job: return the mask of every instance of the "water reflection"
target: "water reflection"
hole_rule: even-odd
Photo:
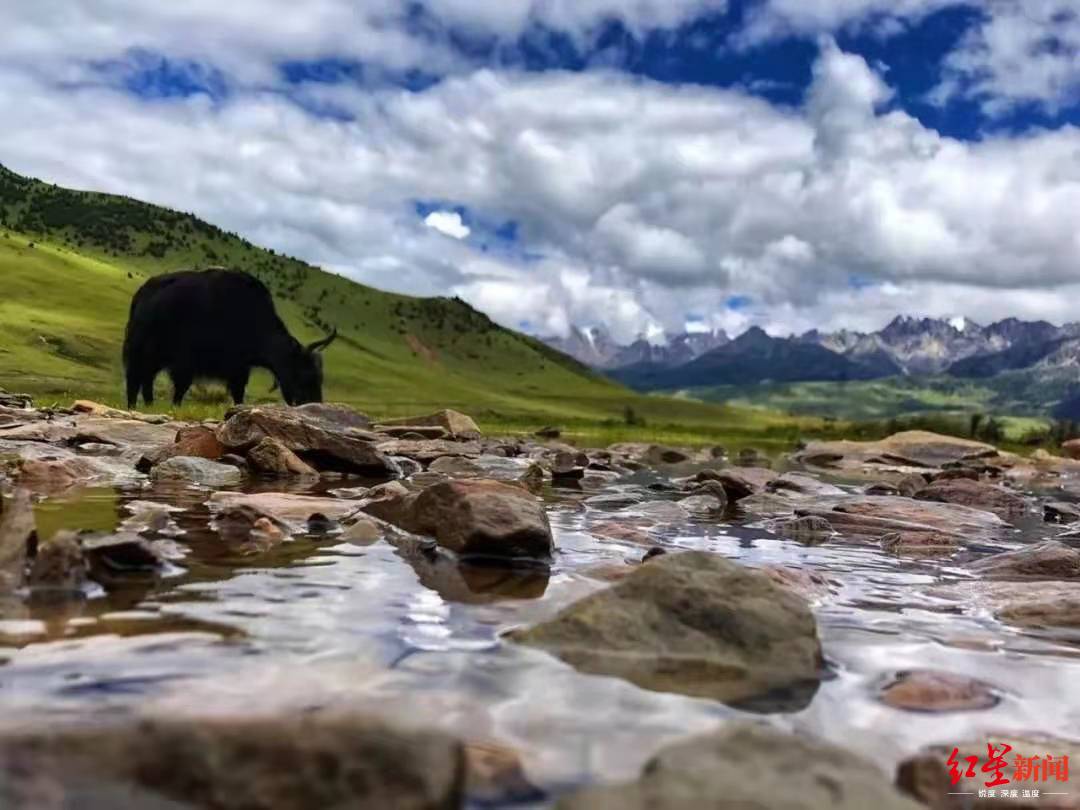
[[[969,600],[943,598],[931,590],[966,579],[961,556],[902,558],[883,553],[876,545],[800,544],[772,534],[766,522],[734,511],[718,519],[665,520],[662,510],[643,510],[629,531],[597,537],[591,528],[627,517],[621,510],[639,500],[672,500],[656,473],[640,473],[611,485],[545,491],[559,552],[551,569],[505,569],[458,564],[445,555],[332,533],[305,534],[283,543],[252,546],[212,524],[205,491],[185,486],[86,490],[38,503],[36,513],[43,538],[63,529],[130,530],[176,546],[170,574],[136,582],[121,577],[108,588],[57,599],[0,600],[0,723],[158,711],[171,713],[357,707],[415,718],[470,739],[496,740],[519,751],[531,781],[552,794],[584,780],[630,778],[659,745],[744,713],[768,713],[771,723],[808,730],[864,753],[885,768],[927,742],[993,729],[1068,735],[1080,727],[1080,697],[1072,687],[1080,673],[1080,641],[1074,631],[1023,631],[1003,625]],[[548,618],[575,599],[604,586],[588,574],[594,567],[638,561],[649,546],[713,551],[755,566],[773,565],[817,574],[828,584],[812,596],[830,671],[829,679],[731,708],[712,701],[642,689],[625,680],[582,673],[550,655],[503,642],[505,630]],[[884,706],[875,695],[881,682],[900,670],[929,667],[991,681],[1004,697],[997,707],[981,712],[917,716]],[[1000,546],[1011,547],[1048,536],[1035,515]],[[150,513],[140,501],[175,507],[164,522],[129,523]],[[345,479],[293,489],[315,494],[359,484]],[[586,501],[600,492],[620,496],[594,507]]]

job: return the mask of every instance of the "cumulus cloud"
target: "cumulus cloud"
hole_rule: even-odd
[[[1060,302],[1075,299],[1080,243],[1071,212],[1080,209],[1080,131],[1072,127],[964,142],[943,137],[891,105],[890,86],[862,59],[823,39],[804,107],[779,107],[735,89],[664,85],[609,71],[528,73],[468,69],[421,92],[343,84],[305,87],[287,94],[255,83],[215,99],[200,95],[148,103],[111,84],[59,83],[47,72],[0,58],[0,160],[16,170],[77,187],[104,189],[187,210],[275,249],[298,255],[365,283],[414,294],[458,294],[510,326],[560,333],[574,323],[605,322],[620,339],[683,326],[688,319],[734,331],[756,322],[780,333],[812,326],[878,327],[897,312],[1074,318]],[[316,0],[313,20],[299,21],[296,51],[271,32],[251,49],[307,54],[323,36],[336,48],[340,32],[320,32],[327,19],[347,25],[333,0]],[[479,222],[517,223],[514,243],[504,246],[460,220],[459,205]],[[418,216],[415,200],[442,200],[436,218]],[[203,6],[195,1],[169,13],[193,15]],[[328,106],[343,114],[324,118],[311,112]],[[735,310],[728,305],[734,295],[750,300]],[[42,43],[21,43],[24,55]],[[99,4],[73,3],[85,13]]]
[[[460,214],[456,212],[438,211],[433,211],[423,220],[427,226],[449,237],[460,240],[467,238],[472,231],[464,222]]]
[[[977,5],[981,0],[764,0],[751,7],[745,27],[739,34],[740,41],[745,45],[759,44],[764,41],[791,36],[812,36],[835,33],[844,30],[869,30],[884,36],[898,35],[908,26],[930,14],[948,7]]]
[[[1002,114],[1021,104],[1035,104],[1054,114],[1063,107],[1080,102],[1080,10],[1074,0],[989,0],[982,20],[965,34],[958,46],[946,59],[943,80],[932,93],[932,99],[944,104],[957,95],[976,98],[990,115]]]

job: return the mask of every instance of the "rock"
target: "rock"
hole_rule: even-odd
[[[507,559],[518,558],[549,560],[555,548],[546,513],[540,501],[522,488],[495,481],[480,479],[445,482],[406,496],[365,505],[364,511],[412,533],[434,537],[441,546],[463,556],[481,556]]]
[[[78,590],[85,581],[87,573],[87,565],[78,537],[75,533],[66,531],[58,533],[39,545],[30,570],[29,583],[31,587],[72,591]]]
[[[353,411],[335,406],[307,405],[294,408],[283,406],[264,406],[240,409],[218,430],[218,438],[228,449],[245,452],[267,438],[275,439],[317,470],[395,478],[400,476],[400,471],[374,443],[375,436],[357,425],[367,419]]]
[[[1001,699],[993,686],[982,681],[957,674],[927,670],[912,670],[900,673],[880,690],[878,698],[884,703],[894,708],[920,712],[942,712],[983,710],[995,707]]]
[[[317,497],[286,493],[271,492],[261,493],[217,492],[211,497],[208,505],[215,516],[235,507],[249,507],[262,516],[267,516],[284,523],[298,531],[305,531],[311,515],[321,514],[333,520],[340,520],[357,511],[360,504],[352,501],[329,497]]]
[[[1080,460],[1080,439],[1073,439],[1062,444],[1062,453],[1067,459]]]
[[[173,444],[161,447],[142,456],[136,466],[139,471],[149,473],[154,467],[171,458],[180,457],[195,457],[218,461],[227,451],[217,437],[215,431],[203,426],[195,426],[180,429],[177,433]]]
[[[530,463],[523,473],[513,482],[534,494],[541,494],[546,480],[543,468],[538,464],[534,463]]]
[[[648,549],[643,556],[641,562],[643,563],[655,559],[668,553],[668,551],[661,547],[654,546]]]
[[[564,452],[557,453],[551,463],[551,470],[554,484],[581,481],[585,474],[588,458],[582,453]]]
[[[28,395],[12,393],[0,388],[0,406],[7,408],[18,409],[27,409],[32,407],[32,398]]]
[[[870,496],[898,496],[901,494],[898,485],[888,482],[876,482],[867,486],[863,490],[863,494]]]
[[[831,583],[826,577],[811,571],[774,564],[763,566],[760,570],[767,574],[773,582],[782,587],[792,591],[808,601],[828,595],[831,591]]]
[[[351,518],[349,523],[345,526],[341,535],[342,541],[358,545],[369,545],[376,542],[384,536],[383,527],[374,519],[362,515],[358,515]]]
[[[1080,551],[1057,541],[1047,541],[1014,551],[997,554],[973,563],[971,569],[990,579],[1026,580],[1031,579],[1048,579],[1057,580],[1080,579]]]
[[[10,593],[22,587],[25,581],[27,559],[37,540],[33,508],[29,493],[24,490],[17,490],[13,498],[6,502],[0,497],[0,594]]]
[[[381,424],[373,426],[374,431],[394,438],[415,439],[436,439],[443,440],[452,438],[450,432],[443,427],[435,426],[422,426],[418,425],[408,426],[390,426]]]
[[[275,546],[288,539],[292,532],[293,527],[281,519],[248,504],[240,504],[215,511],[213,524],[223,541],[230,547],[249,548],[264,550]]]
[[[823,741],[789,735],[757,724],[731,722],[713,733],[691,737],[663,748],[643,767],[639,780],[628,784],[587,788],[557,802],[557,810],[756,810],[919,810],[921,806],[898,792],[875,765],[850,752]]]
[[[884,535],[880,540],[881,547],[886,552],[899,555],[907,555],[926,556],[952,553],[960,547],[960,541],[954,536],[935,531],[903,530]]]
[[[969,467],[948,468],[937,472],[930,473],[930,477],[931,483],[946,481],[959,480],[980,481],[980,474],[978,470]]]
[[[689,461],[691,457],[687,452],[682,449],[675,448],[658,445],[652,445],[647,447],[640,459],[642,462],[650,466],[675,465]]]
[[[819,480],[810,476],[796,473],[784,473],[784,474],[767,481],[765,485],[765,491],[805,496],[824,497],[833,497],[846,495],[845,491],[833,485]]]
[[[80,541],[92,578],[104,586],[125,585],[135,581],[154,580],[160,575],[164,567],[164,561],[153,544],[136,535],[117,534],[113,535],[93,535],[80,537]]]
[[[996,455],[998,451],[993,446],[975,441],[921,431],[905,431],[879,441],[869,442],[843,441],[813,442],[795,456],[796,460],[811,466],[823,466],[822,461],[827,459],[829,467],[854,470],[884,466],[898,468],[939,468],[946,463],[973,459]]]
[[[774,584],[769,576],[706,552],[682,552],[653,559],[621,582],[569,606],[550,621],[508,634],[513,641],[547,650],[583,672],[621,677],[647,689],[674,692],[733,703],[763,698],[775,690],[790,690],[781,700],[806,705],[810,697],[799,693],[798,687],[816,688],[823,662],[814,619],[804,600]]]
[[[235,467],[203,458],[191,457],[172,457],[154,467],[150,477],[156,482],[185,482],[211,488],[215,488],[239,485],[244,479],[243,473]]]
[[[462,413],[452,410],[443,410],[424,416],[410,417],[392,420],[383,420],[381,424],[388,427],[403,426],[414,426],[437,427],[445,429],[453,438],[471,440],[480,438],[482,434],[479,428],[472,418]]]
[[[539,438],[548,439],[558,439],[561,437],[562,433],[561,429],[553,426],[546,426],[541,428],[533,434]]]
[[[1079,781],[1070,768],[1064,781],[1058,781],[1053,771],[1044,782],[1042,771],[1043,759],[1051,755],[1055,764],[1064,762],[1066,757],[1073,761],[1080,761],[1080,747],[1077,743],[1040,735],[1029,738],[1019,736],[1015,733],[995,733],[989,728],[988,733],[973,735],[973,739],[959,739],[926,748],[902,761],[897,770],[896,783],[900,790],[936,810],[992,810],[997,807],[1012,810],[1077,810],[1080,806]],[[988,743],[999,753],[1004,752],[1006,764],[1002,775],[1011,782],[999,789],[997,796],[980,795],[993,774],[982,769],[988,762]],[[1038,780],[1029,778],[1022,782],[1015,779],[1016,761],[1021,758],[1034,763],[1038,771]],[[959,781],[954,784],[950,776],[951,768],[948,761],[955,751]],[[1018,799],[1007,798],[1001,795],[1003,788],[1016,789],[1021,793]],[[977,757],[977,766],[972,776],[968,776],[968,757]],[[1037,798],[1023,797],[1024,789],[1038,789],[1041,793]]]
[[[394,728],[379,720],[343,715],[314,714],[300,718],[177,720],[154,719],[84,728],[51,728],[0,737],[0,806],[14,810],[34,810],[45,807],[116,808],[245,808],[249,810],[309,810],[313,808],[378,808],[388,810],[439,810],[462,806],[466,765],[461,744],[438,733]]]
[[[585,505],[593,509],[616,509],[631,508],[643,502],[644,496],[639,492],[628,490],[607,492],[588,497],[584,501]]]
[[[853,496],[837,501],[831,508],[813,507],[800,507],[795,510],[797,515],[815,515],[826,518],[841,534],[879,539],[884,535],[907,530],[932,530],[964,539],[978,538],[987,539],[1003,537],[1010,526],[994,513],[961,505],[886,496]]]
[[[677,503],[690,514],[698,516],[714,516],[723,513],[727,505],[725,500],[709,493],[708,495],[694,495],[681,499]]]
[[[268,437],[262,440],[248,451],[246,458],[251,470],[259,474],[282,477],[297,476],[318,477],[318,472],[300,458],[279,440]]]
[[[1080,521],[1080,505],[1062,502],[1053,502],[1044,504],[1043,509],[1044,518],[1045,522],[1064,524],[1071,524]]]
[[[938,480],[917,492],[914,497],[919,500],[958,504],[987,510],[1006,518],[1022,515],[1027,510],[1027,504],[1023,498],[1001,487],[973,480],[961,478],[957,479]]]
[[[478,477],[482,475],[483,471],[480,465],[467,458],[458,456],[442,456],[433,460],[428,467],[428,471],[438,473],[457,478],[466,477]]]
[[[641,545],[651,545],[656,541],[645,530],[620,522],[597,523],[588,529],[591,534],[598,537]]]
[[[737,501],[752,495],[764,492],[767,485],[777,477],[776,473],[765,468],[749,467],[730,469],[723,470],[715,474],[715,479],[721,483],[727,494],[729,501]]]
[[[39,491],[52,492],[78,486],[89,485],[109,477],[109,471],[100,465],[96,460],[64,454],[54,457],[28,458],[18,461],[15,476],[20,485]]]
[[[983,580],[961,582],[929,589],[928,594],[934,598],[952,601],[967,609],[974,608],[992,613],[1002,622],[1024,628],[1080,628],[1080,582],[1070,581],[1038,580],[1026,582],[1021,589],[1013,581],[990,581]]]
[[[415,460],[423,464],[429,464],[441,457],[461,457],[474,459],[482,455],[483,449],[478,441],[422,440],[392,439],[385,441],[380,441],[376,449],[388,456],[401,456]]]
[[[471,802],[487,806],[501,806],[542,801],[546,795],[527,779],[518,754],[512,748],[492,743],[468,743],[465,747],[466,769],[466,791]]]
[[[914,473],[899,476],[895,483],[900,496],[910,498],[925,487],[927,483],[927,479],[922,474]]]
[[[806,516],[797,518],[779,521],[773,524],[772,531],[779,536],[789,538],[802,543],[813,544],[823,542],[831,537],[836,533],[829,521],[824,518],[816,516]]]

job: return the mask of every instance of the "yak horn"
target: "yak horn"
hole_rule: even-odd
[[[337,337],[337,329],[335,326],[330,334],[325,338],[311,344],[307,348],[307,352],[315,352],[325,350]]]

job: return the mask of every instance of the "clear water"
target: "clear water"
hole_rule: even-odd
[[[51,604],[8,605],[0,615],[0,725],[166,712],[170,714],[249,713],[310,708],[370,709],[455,733],[465,739],[498,743],[517,750],[530,780],[551,795],[584,782],[630,778],[662,743],[709,728],[740,712],[718,703],[644,690],[617,679],[581,674],[544,653],[501,642],[504,630],[549,616],[576,598],[606,585],[591,572],[641,557],[644,547],[590,535],[592,522],[611,517],[583,507],[581,492],[551,489],[546,496],[560,554],[550,574],[430,565],[415,569],[384,542],[359,547],[328,535],[301,537],[262,554],[227,546],[209,526],[205,492],[187,488],[89,490],[39,504],[38,523],[45,534],[63,527],[109,529],[130,516],[124,506],[135,499],[182,506],[175,520],[184,533],[161,541],[173,545],[173,570],[159,581]],[[934,586],[967,578],[961,558],[902,560],[869,546],[832,543],[812,547],[777,538],[750,519],[732,513],[722,520],[694,521],[664,530],[662,546],[713,551],[751,565],[778,563],[825,574],[835,591],[816,600],[815,611],[832,673],[801,712],[768,716],[781,727],[806,730],[861,752],[889,773],[903,756],[925,744],[997,731],[1075,736],[1080,725],[1080,636],[1071,632],[1037,633],[1004,626],[983,610],[928,595]],[[991,710],[943,714],[908,713],[884,706],[874,697],[881,683],[899,670],[927,667],[975,676],[998,686],[1004,698]],[[1036,541],[1047,531],[1032,515],[1008,545]],[[643,486],[643,477],[618,486]]]

